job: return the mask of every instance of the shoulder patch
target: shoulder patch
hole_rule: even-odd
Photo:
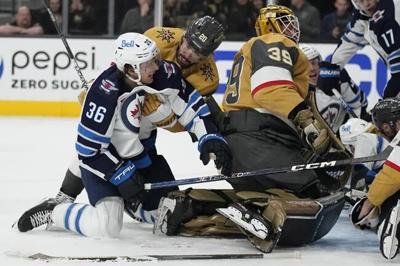
[[[175,74],[176,71],[174,65],[171,63],[165,62],[164,60],[164,65],[163,63],[165,73],[167,73],[167,78],[168,80],[171,76],[171,75]]]
[[[200,69],[202,73],[203,78],[204,76],[204,81],[211,80],[212,82],[215,76],[215,74],[214,74],[210,64],[208,63],[206,64],[201,65]]]
[[[114,91],[118,91],[118,90],[115,86],[115,84],[111,81],[107,79],[103,79],[101,82],[100,86],[99,86],[102,91],[103,91],[107,94],[109,94]]]
[[[139,132],[142,113],[141,112],[141,106],[139,97],[137,94],[133,94],[126,98],[123,103],[121,109],[121,119],[124,125],[130,130],[135,133]]]
[[[172,42],[170,41],[174,39],[175,39],[175,34],[177,33],[170,31],[171,30],[164,28],[159,29],[161,30],[157,30],[157,33],[156,38],[158,38],[162,40],[162,41],[166,41],[168,43]]]

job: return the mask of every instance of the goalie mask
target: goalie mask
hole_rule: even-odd
[[[298,19],[294,14],[292,10],[284,6],[276,5],[268,5],[264,8],[261,8],[255,24],[255,28],[258,36],[270,33],[279,33],[284,35],[292,40],[298,44],[300,36],[300,31]]]
[[[375,105],[371,111],[373,123],[380,129],[382,128],[383,123],[387,123],[391,126],[389,127],[395,128],[395,122],[400,119],[400,99],[396,98],[387,98],[380,101]]]
[[[128,78],[137,83],[141,82],[141,74],[140,72],[141,68],[146,69],[146,66],[152,63],[158,64],[160,60],[159,55],[159,50],[156,45],[154,41],[141,34],[135,33],[126,33],[119,36],[115,44],[116,48],[115,53],[115,60],[117,67],[120,71],[125,72],[125,66],[130,65],[138,76],[137,80],[127,75]]]

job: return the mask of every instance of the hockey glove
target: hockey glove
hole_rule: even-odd
[[[377,226],[379,222],[379,217],[380,211],[378,207],[374,206],[367,213],[361,217],[360,218],[360,214],[367,199],[367,197],[363,198],[357,202],[355,204],[351,210],[350,218],[354,226],[360,229],[376,229]]]
[[[142,175],[137,171],[136,172],[136,167],[133,162],[128,160],[122,163],[114,172],[109,180],[112,184],[116,185],[120,194],[123,199],[129,202],[136,202],[142,198],[144,193],[144,180]]]
[[[217,169],[220,169],[222,174],[228,176],[232,175],[232,157],[230,149],[225,139],[221,136],[217,134],[207,134],[200,138],[198,145],[198,149],[200,153],[200,158],[204,165],[208,164],[210,160],[210,154],[214,154],[216,158],[214,160]]]
[[[303,132],[304,137],[308,144],[312,147],[316,154],[324,154],[328,149],[330,145],[330,139],[328,135],[327,129],[323,128],[314,118],[312,111],[309,109],[304,109],[299,111],[293,120],[295,124],[301,128]]]
[[[184,130],[184,128],[178,121],[177,117],[173,111],[170,103],[166,100],[160,99],[164,96],[153,94],[145,94],[145,100],[143,106],[143,115],[155,126],[163,128],[172,132],[180,132]]]
[[[333,96],[333,94],[332,89],[336,89],[340,92],[339,86],[340,88],[340,67],[339,65],[330,63],[330,62],[323,61],[321,62],[320,63],[320,74],[318,82],[318,86],[326,95]]]

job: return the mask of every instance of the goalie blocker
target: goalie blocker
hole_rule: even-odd
[[[344,193],[338,192],[316,199],[299,198],[293,194],[279,189],[271,189],[264,192],[223,190],[188,189],[184,191],[175,191],[170,193],[167,198],[162,198],[158,211],[159,215],[154,226],[155,231],[159,230],[168,235],[203,236],[214,236],[247,237],[253,246],[266,253],[271,252],[276,245],[283,246],[299,246],[311,243],[325,236],[336,223],[344,204]],[[236,217],[242,217],[241,221],[230,219],[229,214],[234,212]]]

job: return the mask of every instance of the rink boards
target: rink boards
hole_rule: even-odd
[[[72,63],[67,54],[60,38],[14,38],[0,37],[1,48],[0,53],[0,115],[26,115],[65,116],[73,117],[79,115],[80,108],[77,102],[77,96],[81,89],[81,83]],[[355,55],[346,67],[353,79],[365,91],[368,96],[370,107],[378,100],[388,79],[388,73],[385,65],[371,47],[366,47]],[[94,78],[110,65],[113,58],[114,42],[110,39],[68,39],[69,44],[76,58],[86,80]],[[244,42],[223,42],[215,53],[215,57],[220,77],[220,82],[216,99],[220,100],[230,73],[233,57]],[[336,44],[315,44],[314,46],[319,50],[325,59],[335,50]]]

